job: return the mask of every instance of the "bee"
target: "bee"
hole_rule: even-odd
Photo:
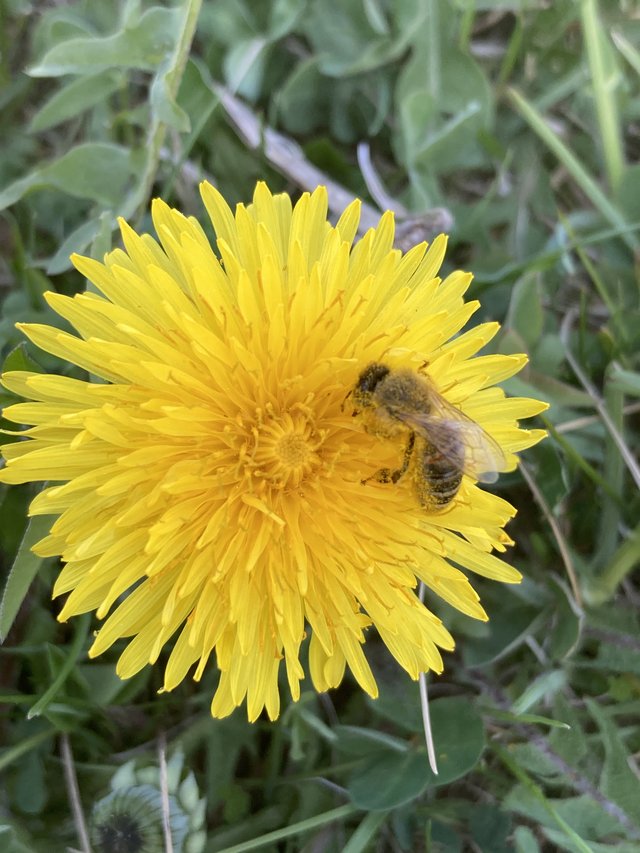
[[[363,414],[367,432],[385,438],[406,434],[407,441],[401,466],[395,469],[382,468],[361,482],[397,483],[409,470],[419,502],[425,509],[432,511],[446,509],[457,495],[464,473],[486,483],[496,482],[498,471],[506,468],[506,459],[500,447],[479,425],[450,403],[438,392],[428,377],[409,369],[393,370],[383,363],[373,362],[363,370],[350,394],[354,403],[353,416]]]

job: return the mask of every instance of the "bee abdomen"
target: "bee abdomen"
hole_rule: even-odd
[[[425,442],[424,450],[416,471],[415,481],[417,494],[422,505],[427,509],[441,509],[448,505],[455,497],[460,487],[462,479],[462,469],[464,462],[464,449],[462,444],[458,443],[449,450],[448,457],[443,454],[429,442]]]

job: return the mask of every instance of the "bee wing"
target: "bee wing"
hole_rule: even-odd
[[[460,466],[460,445],[464,451],[464,461],[461,467],[463,472],[484,483],[494,483],[498,477],[497,472],[506,469],[506,458],[499,445],[474,421],[438,395],[432,394],[431,411],[427,413],[406,412],[398,413],[397,417],[434,445],[438,451],[455,465]]]

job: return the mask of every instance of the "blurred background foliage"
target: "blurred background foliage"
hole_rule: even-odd
[[[425,757],[417,687],[395,668],[373,639],[369,644],[382,696],[372,703],[349,681],[327,696],[309,690],[274,723],[246,724],[243,709],[224,722],[208,716],[216,672],[159,697],[160,670],[148,669],[127,683],[115,678],[112,653],[90,663],[85,656],[93,626],[88,618],[59,626],[49,595],[57,566],[28,553],[47,519],[25,524],[31,487],[0,487],[0,532],[5,592],[0,613],[0,774],[0,845],[8,851],[88,850],[63,772],[78,779],[85,816],[107,791],[116,768],[133,758],[154,765],[160,736],[171,755],[180,749],[206,803],[206,850],[441,851],[638,851],[640,844],[640,637],[638,585],[630,575],[640,557],[638,442],[640,322],[638,276],[640,200],[640,18],[637,3],[588,0],[404,0],[225,0],[179,3],[0,0],[0,333],[5,369],[73,370],[23,343],[15,321],[59,322],[41,298],[47,288],[70,294],[86,286],[67,260],[73,250],[99,257],[117,242],[116,218],[123,215],[139,229],[149,229],[148,200],[158,194],[187,213],[202,216],[197,182],[209,177],[232,202],[249,200],[257,178],[294,195],[324,180],[339,208],[340,191],[363,197],[372,208],[389,206],[429,237],[443,225],[452,234],[447,264],[475,272],[471,296],[482,300],[481,318],[503,322],[496,350],[528,352],[531,364],[506,390],[549,400],[549,440],[526,454],[522,471],[501,478],[498,488],[520,511],[509,531],[518,544],[511,557],[527,578],[516,588],[475,580],[492,621],[481,625],[438,604],[459,645],[430,689],[440,776],[431,775]]]

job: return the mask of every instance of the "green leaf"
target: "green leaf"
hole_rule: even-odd
[[[581,189],[608,222],[615,228],[621,229],[623,239],[630,249],[637,251],[640,245],[637,235],[628,230],[624,214],[616,205],[612,203],[591,174],[586,163],[569,148],[559,134],[554,131],[545,119],[525,97],[514,88],[507,90],[507,96],[523,118],[568,171]]]
[[[625,167],[617,192],[614,197],[619,207],[625,214],[629,222],[637,222],[640,218],[640,163]]]
[[[621,543],[607,561],[606,565],[600,574],[591,578],[584,591],[586,599],[591,605],[600,605],[611,599],[615,594],[619,584],[629,575],[640,562],[640,525],[637,526],[627,534],[627,538]]]
[[[474,849],[481,851],[489,850],[493,853],[511,853],[512,849],[510,838],[512,831],[512,817],[499,808],[488,803],[474,808],[471,812],[469,826],[474,844]]]
[[[33,133],[42,131],[65,121],[104,101],[124,83],[124,76],[118,71],[108,70],[103,72],[71,81],[53,94],[49,100],[42,106],[32,118],[29,129]]]
[[[225,78],[230,89],[249,101],[255,101],[260,96],[265,75],[265,65],[268,54],[268,41],[262,36],[254,36],[236,42],[225,57],[224,68]]]
[[[172,50],[179,23],[179,9],[166,9],[153,6],[129,26],[125,25],[112,35],[105,37],[82,37],[70,39],[51,48],[39,62],[28,70],[29,75],[36,77],[53,77],[68,74],[83,74],[94,73],[109,68],[135,68],[154,71]]]
[[[539,273],[525,274],[517,281],[512,290],[508,316],[505,325],[512,328],[520,335],[527,345],[527,350],[538,341],[543,331],[544,315],[542,304]]]
[[[48,188],[55,188],[72,196],[95,201],[105,207],[113,207],[117,208],[136,170],[134,154],[126,147],[105,143],[85,143],[75,147],[58,159],[35,169],[25,177],[16,181],[0,192],[0,210],[13,204],[35,189]]]
[[[541,620],[539,609],[520,603],[516,600],[508,607],[494,608],[491,614],[491,619],[487,626],[486,636],[477,638],[463,647],[464,664],[471,667],[485,666],[507,656],[516,648],[524,642],[534,629],[534,625]]]
[[[35,815],[41,812],[47,801],[47,788],[41,751],[34,749],[25,755],[19,763],[14,792],[17,804],[19,809],[29,815]]]
[[[526,380],[519,376],[513,377],[504,384],[510,394],[517,395],[531,396],[548,401],[552,405],[551,413],[558,407],[562,406],[579,408],[594,409],[593,399],[587,393],[576,387],[570,385],[555,377],[540,373],[534,369],[529,369]]]
[[[30,520],[7,579],[0,605],[0,642],[4,642],[31,584],[43,563],[43,559],[35,555],[30,549],[50,532],[51,522],[50,516],[34,516]]]
[[[452,826],[442,821],[434,820],[430,820],[425,830],[425,835],[428,840],[426,848],[430,853],[462,853],[467,847],[460,833]]]
[[[29,353],[26,343],[22,342],[9,352],[4,361],[0,372],[4,373],[10,371],[24,371],[40,373],[43,372],[43,368],[33,359]]]
[[[200,131],[218,103],[217,98],[213,95],[211,87],[211,78],[207,68],[197,58],[193,57],[186,64],[178,93],[179,106],[187,113],[192,130],[190,139],[184,143],[188,151],[193,139],[198,138]]]
[[[469,698],[455,697],[447,697],[430,702],[430,713],[439,775],[433,776],[429,768],[429,774],[434,785],[443,785],[463,776],[476,765],[485,747],[484,726],[480,715]]]
[[[514,701],[512,706],[514,713],[519,714],[525,712],[530,708],[535,706],[541,699],[555,694],[566,686],[567,678],[566,674],[563,670],[557,669],[542,674],[533,681],[516,701]]]
[[[96,19],[91,19],[82,13],[81,9],[75,4],[55,5],[51,4],[51,8],[46,9],[39,18],[33,39],[33,56],[40,55],[57,45],[73,38],[92,37],[96,31]],[[104,7],[109,6],[105,2]]]
[[[116,697],[122,693],[125,682],[117,676],[115,669],[111,663],[100,663],[94,659],[86,663],[80,662],[76,663],[74,677],[82,683],[87,697],[91,702],[103,707],[116,703]]]
[[[640,676],[640,655],[638,651],[638,639],[628,637],[624,635],[618,635],[619,642],[601,642],[594,662],[593,667],[607,674],[626,673]]]
[[[0,848],[7,853],[33,853],[34,849],[33,842],[25,837],[24,832],[18,837],[17,832],[12,825],[3,823],[0,827]]]
[[[90,256],[94,258],[102,258],[113,249],[113,233],[118,227],[118,221],[112,216],[110,211],[103,211],[97,219],[98,227],[91,244]],[[88,289],[98,293],[99,291],[91,281],[88,285]]]
[[[185,111],[180,107],[172,93],[170,82],[170,77],[174,70],[173,66],[167,63],[165,69],[156,76],[151,87],[150,99],[155,118],[182,133],[189,132],[191,125],[189,117]]]
[[[549,742],[550,748],[570,765],[577,767],[590,750],[581,721],[581,716],[562,693],[556,693],[553,706],[555,716],[568,724],[568,728],[551,732]]]
[[[347,755],[354,756],[367,756],[376,751],[385,750],[403,754],[408,751],[407,742],[380,731],[353,726],[339,725],[333,727],[334,734],[338,736],[335,746]]]
[[[532,789],[518,784],[503,800],[504,807],[524,815],[541,828],[555,843],[563,846],[551,848],[592,853],[593,849],[591,843],[587,844],[584,839],[602,838],[620,832],[620,824],[604,810],[602,806],[587,795],[563,799],[542,797],[539,789]],[[573,842],[573,846],[566,846],[569,840]],[[618,845],[611,850],[619,851]]]
[[[358,807],[371,811],[385,811],[410,802],[422,794],[429,783],[430,770],[425,750],[400,753],[388,751],[375,752],[362,762],[347,784],[347,788],[354,804]]]
[[[516,853],[540,853],[540,847],[537,839],[533,832],[529,827],[523,826],[518,826],[513,834],[513,842]]]
[[[598,14],[598,0],[583,0],[580,4],[583,38],[585,43],[586,55],[590,70],[593,91],[600,133],[600,148],[604,160],[610,187],[615,188],[620,184],[625,158],[620,116],[618,109],[619,99],[613,90],[613,83],[619,76],[617,65],[617,56],[613,51],[605,23]]]
[[[552,627],[548,640],[548,650],[551,657],[554,661],[562,660],[572,655],[580,640],[585,615],[579,611],[568,590],[562,583],[551,577],[550,586],[556,594],[556,608]]]
[[[617,804],[634,822],[640,826],[640,802],[638,777],[632,770],[630,765],[631,757],[621,739],[618,729],[597,703],[590,699],[585,700],[590,713],[599,727],[605,754],[605,758],[600,778],[599,790],[608,798]]]
[[[344,77],[374,70],[395,60],[406,50],[417,29],[425,16],[425,4],[420,0],[406,0],[401,4],[390,4],[387,8],[386,33],[382,33],[378,22],[372,27],[371,18],[361,2],[351,0],[337,4],[329,0],[319,0],[310,6],[304,21],[304,33],[314,47],[314,51],[320,58],[323,73],[333,77]]]
[[[345,846],[341,848],[343,853],[360,853],[368,849],[373,849],[369,846],[375,843],[376,838],[379,838],[380,829],[388,817],[387,813],[383,811],[381,812],[370,812],[363,818]]]
[[[307,134],[324,124],[334,94],[323,83],[323,77],[320,71],[318,57],[313,57],[298,64],[286,81],[279,89],[276,98],[278,113],[283,123],[284,129],[293,134]]]
[[[89,632],[90,618],[87,613],[74,621],[74,638],[66,654],[60,649],[47,645],[49,664],[52,672],[58,671],[49,687],[29,710],[27,715],[28,719],[39,716],[45,712],[47,708],[57,696],[66,680],[73,671],[84,645]]]
[[[466,774],[476,765],[485,746],[484,730],[481,718],[470,701],[462,698],[443,698],[429,704],[439,774],[435,776],[429,767],[425,746],[418,749],[378,749],[365,758],[351,777],[348,787],[355,805],[370,810],[381,810],[395,808],[414,799],[422,793],[427,786],[444,785]]]
[[[43,743],[50,739],[54,739],[58,733],[53,726],[48,726],[44,729],[40,723],[37,728],[34,726],[29,730],[35,732],[24,737],[24,735],[11,746],[3,750],[0,754],[0,771],[4,772],[7,768],[21,760],[23,756]]]
[[[92,218],[84,222],[67,237],[50,260],[47,266],[47,274],[54,275],[66,271],[72,267],[70,259],[71,254],[76,253],[82,254],[92,242],[100,229],[101,219]]]
[[[394,725],[411,734],[422,734],[423,726],[418,684],[406,677],[405,673],[382,671],[376,674],[380,689],[379,699],[367,699],[367,704],[375,714],[393,722]]]
[[[399,76],[396,89],[396,100],[400,120],[397,126],[395,146],[401,160],[410,169],[424,169],[433,174],[459,167],[467,168],[483,164],[486,158],[476,139],[479,133],[490,126],[493,115],[493,98],[491,89],[481,68],[471,56],[449,43],[443,49],[450,20],[444,3],[434,2],[428,5],[429,13],[412,38],[412,55]]]
[[[272,0],[269,10],[268,31],[269,40],[277,40],[282,38],[288,34],[300,20],[307,7],[306,0]]]
[[[610,371],[610,377],[612,385],[618,388],[626,394],[640,398],[640,373],[624,369],[614,364]]]
[[[499,710],[495,708],[491,708],[489,713],[494,718],[512,723],[541,725],[553,729],[560,729],[567,732],[570,728],[569,724],[560,720],[547,717],[535,714],[519,714],[512,712]]]

